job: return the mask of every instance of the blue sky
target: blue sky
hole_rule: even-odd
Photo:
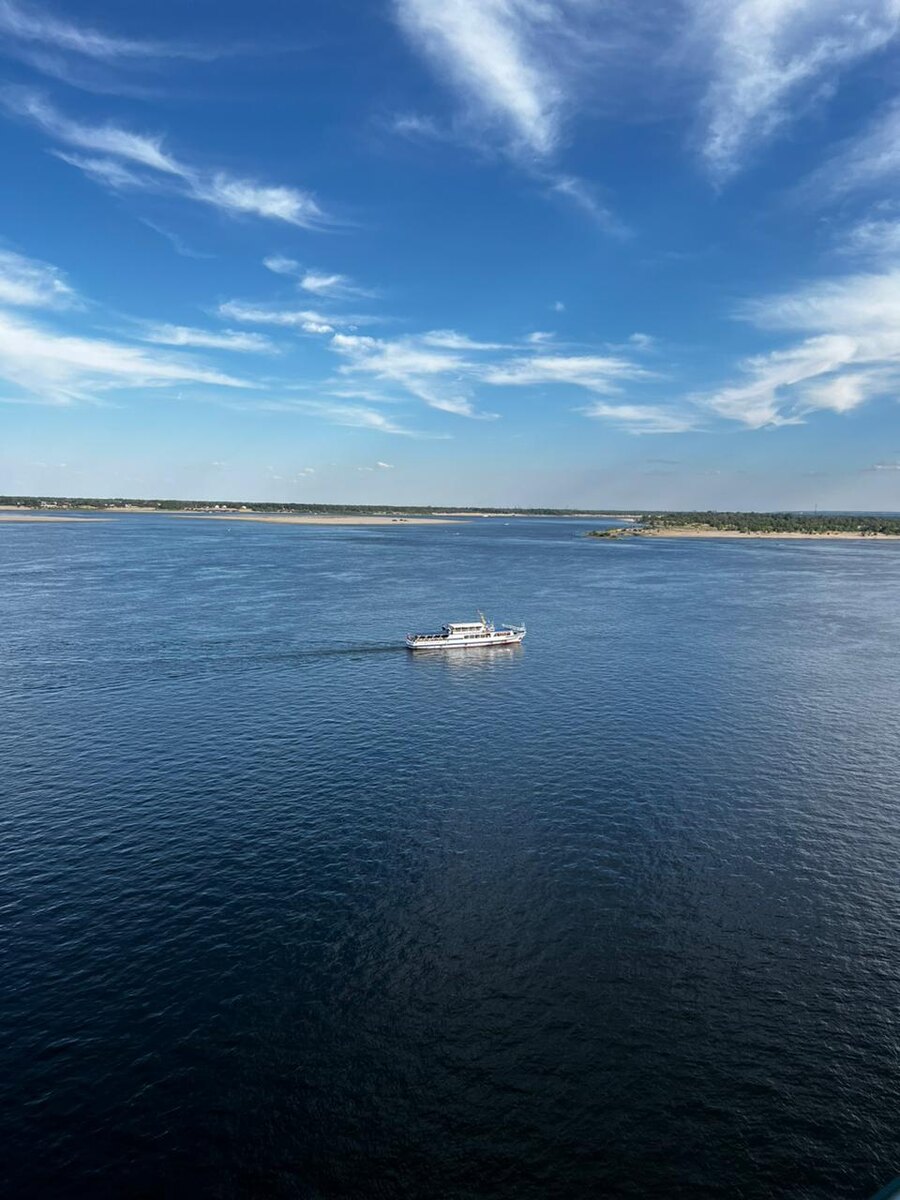
[[[900,508],[900,0],[322,0],[133,4],[0,2],[2,186],[0,190],[0,492],[493,505]]]

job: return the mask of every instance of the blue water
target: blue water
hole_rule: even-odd
[[[0,1193],[12,1197],[700,1198],[864,1199],[900,1172],[900,669],[900,543],[588,540],[578,522],[521,520],[435,527],[275,527],[137,515],[90,524],[0,524],[0,913]],[[469,617],[475,609],[529,626],[523,648],[421,658],[398,648],[406,631]]]

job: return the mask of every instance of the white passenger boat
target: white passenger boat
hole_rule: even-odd
[[[438,650],[456,648],[461,649],[490,646],[502,646],[521,643],[525,636],[526,630],[524,625],[510,625],[497,628],[480,613],[478,621],[465,623],[446,623],[438,633],[408,634],[406,638],[406,646],[412,650]]]

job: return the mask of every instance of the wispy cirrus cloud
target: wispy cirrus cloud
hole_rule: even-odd
[[[579,411],[591,418],[607,421],[626,432],[637,435],[650,434],[673,434],[686,432],[698,428],[699,420],[696,412],[657,405],[619,404],[597,401]]]
[[[0,248],[0,304],[18,307],[53,308],[67,307],[76,302],[76,294],[59,269],[47,263],[32,259],[18,253]]]
[[[228,402],[229,407],[249,411],[265,411],[313,416],[333,425],[349,428],[368,430],[402,437],[444,440],[450,435],[443,433],[432,433],[410,428],[395,420],[393,416],[371,407],[323,400],[285,399],[281,398],[246,402]]]
[[[443,330],[432,330],[420,335],[418,339],[424,346],[447,350],[460,351],[490,351],[507,349],[511,348],[508,343],[504,343],[476,340],[455,330],[447,329]]]
[[[292,187],[264,184],[220,171],[206,171],[181,161],[165,148],[163,136],[136,133],[113,124],[89,125],[65,116],[38,93],[27,89],[7,88],[3,97],[8,110],[34,124],[54,140],[93,153],[93,158],[64,153],[59,156],[104,186],[117,190],[129,189],[172,190],[192,200],[212,206],[232,216],[250,215],[283,222],[308,229],[324,228],[330,221],[311,193]]]
[[[619,237],[628,237],[632,232],[627,226],[598,195],[597,189],[592,187],[582,179],[569,174],[557,173],[548,177],[547,183],[551,194],[565,198],[573,204],[594,223],[606,232]]]
[[[202,384],[230,388],[245,388],[251,386],[248,382],[189,359],[177,358],[102,338],[69,335],[0,310],[0,379],[17,386],[34,402],[65,404],[94,401],[115,389],[156,388],[177,384]]]
[[[862,274],[819,280],[790,292],[747,303],[738,314],[761,329],[803,336],[786,346],[746,358],[738,364],[739,380],[698,399],[711,411],[752,428],[801,423],[816,409],[846,414],[873,398],[894,394],[900,386],[900,268],[877,274]]]
[[[204,59],[216,57],[219,52],[213,48],[187,45],[182,43],[154,41],[121,37],[59,18],[37,6],[18,3],[13,0],[0,0],[0,32],[14,43],[47,46],[88,58],[110,62],[127,59],[169,58]]]
[[[859,134],[844,141],[798,190],[797,195],[801,202],[818,204],[842,198],[852,193],[878,192],[886,186],[895,185],[900,178],[900,101],[895,101],[871,119]]]
[[[128,341],[63,331],[46,322],[51,318],[58,320],[75,316],[83,320],[90,311],[57,267],[8,250],[0,250],[0,380],[21,390],[19,395],[8,396],[6,401],[24,403],[65,404],[96,401],[117,389],[156,388],[174,384],[201,384],[229,388],[250,388],[253,384],[191,357],[183,357],[132,345]],[[255,336],[238,333],[220,334],[167,325],[148,327],[143,340],[162,346],[217,349],[252,349],[240,341]],[[44,322],[23,314],[31,309],[43,309]]]
[[[260,334],[229,330],[216,332],[169,324],[160,324],[148,328],[141,336],[143,341],[159,345],[190,347],[204,349],[217,349],[248,353],[271,353],[275,348],[271,340]]]
[[[562,356],[539,353],[525,357],[520,357],[491,366],[483,373],[485,383],[506,386],[527,386],[557,384],[565,384],[604,394],[610,394],[620,391],[624,381],[654,379],[654,373],[634,362],[619,356],[577,355]]]
[[[0,55],[17,60],[36,72],[73,87],[97,94],[127,95],[144,99],[160,95],[162,88],[151,79],[154,74],[179,62],[192,64],[209,63],[246,49],[240,46],[229,47],[213,42],[195,43],[124,36],[97,28],[72,18],[60,18],[45,7],[16,0],[0,0]]]
[[[296,310],[249,304],[236,300],[230,300],[219,304],[218,314],[224,318],[245,323],[267,325],[298,330],[305,333],[317,335],[331,334],[340,328],[355,328],[359,325],[369,323],[371,319],[354,315],[326,314],[316,310],[306,309]]]
[[[300,289],[318,297],[328,298],[373,297],[375,293],[358,285],[347,275],[302,267],[296,260],[280,255],[275,255],[264,258],[263,265],[274,273],[294,279]]]
[[[427,57],[439,75],[458,91],[469,115],[501,125],[522,150],[542,156],[551,152],[558,140],[563,89],[555,71],[542,52],[542,41],[560,22],[554,5],[533,0],[395,0],[394,10],[398,24],[413,46]]]
[[[579,0],[394,0],[393,10],[397,24],[409,42],[461,101],[461,112],[449,130],[430,117],[412,112],[394,117],[393,131],[410,138],[462,142],[467,131],[481,140],[485,130],[494,131],[503,146],[550,195],[564,198],[605,231],[619,236],[627,230],[590,183],[571,173],[553,168],[552,162],[562,143],[566,112],[575,107],[586,76],[602,70],[613,40],[608,27],[601,38],[594,27],[598,15]],[[602,14],[610,27],[617,20],[618,4]]]
[[[60,112],[39,93],[26,88],[6,88],[3,94],[4,101],[10,111],[28,120],[54,139],[79,148],[112,156],[155,171],[176,176],[181,175],[183,170],[174,158],[163,150],[161,136],[137,134],[108,123],[97,126],[87,125],[71,119]]]
[[[413,398],[436,410],[467,418],[496,419],[497,414],[480,407],[486,389],[536,389],[566,394],[562,389],[587,392],[597,396],[617,396],[631,386],[652,383],[661,377],[635,358],[654,344],[648,334],[636,334],[626,343],[600,353],[553,350],[551,334],[538,333],[513,342],[479,339],[455,329],[434,329],[391,337],[368,335],[356,330],[366,319],[359,316],[253,305],[234,300],[219,305],[218,314],[225,319],[292,329],[324,339],[324,344],[340,361],[336,379],[322,381],[319,389],[334,401],[359,399],[373,405],[394,404]],[[621,405],[576,410],[593,417],[605,417],[632,432],[679,432],[696,424],[696,417],[662,406]],[[277,273],[295,275],[297,264],[291,259],[277,259],[266,264]]]
[[[900,218],[893,218],[871,215],[843,231],[839,236],[838,251],[845,256],[866,260],[874,260],[880,263],[900,260]]]
[[[546,345],[537,342],[531,353],[506,354],[512,347],[505,343],[477,341],[455,331],[433,331],[391,339],[339,334],[331,338],[331,348],[346,360],[339,373],[348,376],[366,375],[420,399],[430,407],[467,417],[494,418],[495,414],[482,411],[477,407],[478,389],[503,388],[579,389],[598,395],[618,395],[628,384],[651,382],[659,375],[622,355],[572,354],[546,354]],[[688,428],[686,416],[659,407],[654,431]],[[639,417],[632,415],[632,432],[638,427]],[[597,405],[587,415],[601,416]]]
[[[723,183],[741,169],[750,152],[834,89],[841,73],[894,40],[900,29],[900,7],[895,0],[689,0],[696,57],[709,63],[710,80],[702,106],[704,130],[701,150],[713,179]]]
[[[362,374],[402,389],[432,408],[462,416],[493,419],[494,414],[479,412],[474,405],[466,377],[472,373],[471,366],[462,356],[452,351],[431,347],[420,338],[377,339],[372,337],[337,333],[331,340],[331,348],[346,361],[338,370],[345,375]]]

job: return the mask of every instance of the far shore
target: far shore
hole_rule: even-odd
[[[188,519],[195,519],[217,521],[248,521],[275,524],[328,525],[355,526],[405,524],[428,525],[440,525],[459,524],[458,520],[425,517],[359,516],[348,515],[344,516],[326,515],[322,516],[306,515],[276,515],[245,513],[234,514],[228,513],[213,514],[208,513],[155,510],[157,514]]]
[[[627,537],[656,538],[751,539],[781,540],[785,539],[796,540],[900,540],[899,534],[868,533],[843,531],[789,532],[763,531],[758,532],[702,528],[696,527],[672,527],[668,528],[628,531]]]
[[[4,511],[0,513],[0,522],[19,522],[24,523],[47,522],[79,522],[88,523],[107,520],[110,518],[67,515],[49,515],[41,513],[16,513]]]
[[[278,514],[228,511],[218,512],[185,511],[155,508],[119,506],[110,506],[96,510],[82,510],[107,514],[142,513],[161,516],[218,521],[251,521],[274,524],[327,525],[355,526],[404,524],[431,525],[460,524],[466,517],[434,517],[391,515],[342,515]],[[111,519],[107,516],[91,516],[73,515],[71,510],[50,513],[38,510],[24,510],[17,506],[0,506],[0,521],[74,521],[85,522]]]

